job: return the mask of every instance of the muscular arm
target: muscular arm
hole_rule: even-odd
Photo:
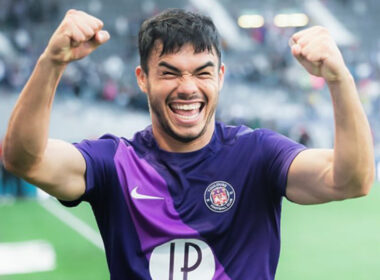
[[[109,34],[101,31],[102,25],[101,21],[83,12],[70,10],[51,38],[47,47],[39,59],[31,76],[21,93],[12,113],[4,141],[4,161],[6,168],[10,171],[34,184],[60,199],[71,200],[78,198],[84,193],[85,187],[84,175],[86,167],[85,162],[79,151],[73,145],[57,140],[48,140],[48,132],[51,110],[55,92],[58,84],[66,66],[69,62],[82,58],[90,53],[101,44],[108,40]]]
[[[325,78],[329,88],[333,105],[335,125],[334,150],[312,149],[303,151],[294,160],[289,170],[287,189],[286,194],[289,199],[300,204],[308,204],[321,203],[366,195],[369,191],[372,185],[374,177],[374,160],[372,139],[369,125],[357,93],[354,81],[346,67],[338,49],[325,28],[317,27],[294,34],[293,38],[294,44],[292,48],[292,53],[306,69],[309,73]]]

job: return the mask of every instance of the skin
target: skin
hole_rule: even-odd
[[[51,38],[47,47],[39,59],[29,80],[22,91],[11,116],[4,143],[4,162],[7,169],[29,181],[59,199],[72,200],[79,198],[85,192],[85,175],[86,164],[82,155],[73,145],[60,140],[48,139],[48,131],[51,108],[57,85],[67,64],[88,55],[98,47],[109,39],[109,34],[102,29],[103,25],[101,21],[81,11],[70,10]],[[370,129],[356,90],[354,82],[334,41],[325,28],[313,27],[294,34],[291,39],[292,43],[291,51],[293,55],[309,73],[324,78],[329,86],[334,110],[335,124],[335,138],[334,149],[310,149],[300,153],[294,160],[289,169],[286,196],[292,201],[302,204],[320,203],[367,195],[374,180],[374,159]],[[218,61],[212,52],[203,52],[195,55],[191,45],[185,45],[178,52],[159,56],[160,42],[157,43],[148,60],[149,74],[144,72],[139,65],[136,69],[137,81],[142,91],[148,95],[154,136],[161,149],[173,152],[187,152],[199,149],[208,144],[214,131],[215,109],[219,92],[223,84],[224,66],[217,67]],[[183,110],[187,106],[194,106],[195,110]]]
[[[362,196],[368,194],[373,183],[375,171],[372,137],[369,124],[360,102],[354,81],[344,62],[343,58],[336,44],[326,28],[317,26],[295,33],[291,39],[292,43],[291,50],[293,55],[310,74],[324,78],[329,88],[334,111],[335,133],[334,150],[320,149],[310,149],[299,154],[292,163],[289,171],[286,195],[291,200],[301,204],[314,204]]]
[[[151,113],[153,133],[158,144],[162,149],[173,152],[190,152],[204,147],[210,140],[214,131],[215,117],[215,110],[217,105],[219,93],[223,85],[225,66],[218,67],[219,63],[218,58],[211,52],[194,53],[193,45],[188,44],[184,46],[176,53],[161,55],[162,44],[158,43],[153,50],[148,63],[149,74],[145,73],[139,65],[136,69],[136,75],[140,89],[147,94]],[[182,105],[193,106],[201,106],[194,111],[173,109],[173,107]]]
[[[34,184],[55,197],[65,200],[73,200],[80,197],[84,193],[85,187],[84,175],[86,168],[85,162],[79,151],[72,145],[63,141],[54,139],[48,139],[50,115],[55,92],[60,79],[68,63],[85,57],[110,38],[108,32],[102,30],[103,24],[100,20],[81,11],[69,10],[61,23],[50,39],[47,47],[40,57],[30,78],[21,93],[12,113],[4,141],[4,164],[8,170]]]

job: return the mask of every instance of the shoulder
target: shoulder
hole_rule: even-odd
[[[280,134],[269,129],[259,128],[253,129],[244,125],[234,126],[218,122],[216,125],[216,131],[218,136],[222,142],[228,143],[245,142],[245,141],[258,143],[259,142],[263,142],[270,141],[277,137],[285,137]]]
[[[93,152],[97,151],[100,153],[112,151],[117,149],[118,144],[119,146],[120,138],[111,134],[106,134],[96,139],[85,139],[78,143],[74,143],[74,147],[75,146],[80,150],[89,151],[93,151]]]
[[[221,141],[226,143],[231,142],[233,142],[242,137],[246,137],[251,134],[253,130],[250,128],[246,126],[242,125],[239,126],[227,125],[221,122],[217,122],[215,130],[218,137]]]
[[[87,139],[83,140],[79,143],[73,143],[80,151],[89,152],[93,154],[106,155],[114,155],[120,146],[120,144],[124,146],[128,146],[138,150],[144,149],[148,148],[154,144],[154,142],[150,127],[136,133],[132,139],[127,139],[123,137],[116,136],[112,134],[105,134],[100,137],[96,139]]]
[[[247,153],[251,154],[254,153],[258,158],[261,155],[267,157],[271,154],[274,156],[280,152],[288,150],[299,149],[304,149],[304,147],[295,141],[279,133],[269,129],[263,128],[252,129],[243,125],[241,126],[229,126],[218,122],[216,130],[218,137],[223,146],[227,146],[234,147],[234,151],[238,153]]]

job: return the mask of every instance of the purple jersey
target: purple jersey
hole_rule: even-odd
[[[274,279],[280,251],[280,218],[282,198],[285,194],[288,169],[293,159],[304,147],[279,134],[266,129],[252,130],[244,126],[233,127],[216,122],[215,132],[209,144],[200,150],[187,153],[172,153],[161,150],[155,141],[150,127],[136,134],[132,140],[106,135],[97,140],[91,141],[86,140],[76,145],[86,160],[86,192],[80,200],[63,204],[73,206],[83,200],[91,203],[104,243],[111,279],[153,279],[157,280],[194,279]]]

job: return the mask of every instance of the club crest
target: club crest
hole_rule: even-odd
[[[233,188],[229,183],[222,181],[216,181],[209,185],[206,189],[204,195],[204,199],[205,203],[209,209],[215,212],[224,212],[230,209],[233,205],[235,201],[235,192]]]

